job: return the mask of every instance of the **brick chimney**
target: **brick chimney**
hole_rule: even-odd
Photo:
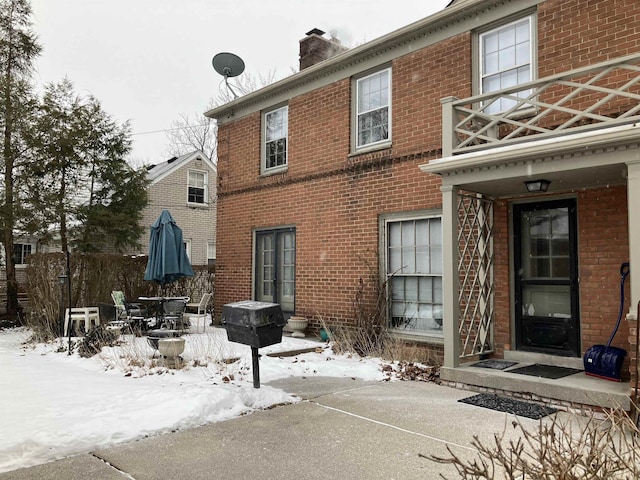
[[[299,66],[300,70],[307,68],[342,52],[348,50],[338,39],[332,38],[328,39],[322,36],[326,33],[318,28],[315,28],[306,33],[306,37],[300,40],[299,55]]]

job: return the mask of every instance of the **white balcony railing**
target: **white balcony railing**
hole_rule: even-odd
[[[491,93],[463,99],[449,97],[442,99],[443,113],[443,157],[484,149],[632,123],[640,122],[640,54],[634,54],[587,67],[566,72]],[[496,106],[505,101],[511,106],[506,110],[495,114]]]

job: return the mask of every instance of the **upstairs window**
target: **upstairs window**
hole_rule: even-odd
[[[188,203],[199,204],[206,204],[207,202],[206,188],[207,184],[207,172],[189,170],[188,175]]]
[[[484,94],[519,85],[533,80],[533,55],[534,49],[533,16],[528,16],[483,33],[479,35],[480,70],[480,93]],[[507,98],[500,98],[492,103],[484,110],[488,113],[496,113],[505,111],[514,106],[517,101]],[[532,90],[523,90],[514,95],[525,97],[530,94]]]
[[[288,112],[288,106],[284,106],[264,113],[264,158],[262,171],[267,172],[284,169],[287,165]]]
[[[356,136],[356,149],[371,146],[390,141],[390,137],[391,79],[391,69],[387,68],[356,80],[356,123],[357,127]]]

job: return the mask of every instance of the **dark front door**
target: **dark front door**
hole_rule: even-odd
[[[576,357],[580,355],[580,342],[578,302],[576,202],[572,199],[514,205],[515,286],[515,315],[516,349],[521,350]]]

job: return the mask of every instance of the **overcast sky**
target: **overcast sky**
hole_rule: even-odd
[[[35,80],[39,83],[57,82],[66,76],[72,81],[79,95],[93,94],[102,104],[103,108],[119,122],[131,121],[134,141],[131,162],[136,165],[157,163],[168,158],[165,130],[181,115],[201,113],[220,89],[222,78],[212,69],[211,60],[216,53],[226,51],[239,55],[245,62],[247,72],[256,78],[274,71],[277,79],[290,75],[293,68],[298,68],[299,42],[312,27],[334,33],[346,46],[353,47],[372,40],[442,10],[450,0],[401,0],[394,2],[378,0],[32,0],[34,28],[44,49],[36,64]]]

